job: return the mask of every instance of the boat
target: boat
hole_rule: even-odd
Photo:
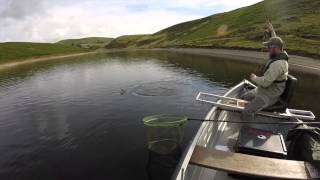
[[[230,123],[229,120],[237,121],[241,121],[240,118],[241,113],[229,109],[225,109],[220,106],[213,105],[207,114],[205,120],[218,120],[223,122],[207,121],[203,121],[200,126],[196,134],[183,153],[174,173],[171,179],[178,180],[210,180],[224,180],[235,179],[235,177],[230,175],[228,172],[199,166],[190,163],[190,161],[194,152],[197,147],[202,147],[206,149],[214,149],[229,152],[235,152],[235,149],[240,130],[244,125],[240,123]],[[281,133],[284,139],[286,138],[288,131],[296,127],[296,124],[279,125],[281,124],[251,124],[250,127],[278,133]],[[227,91],[223,96],[229,98],[238,98],[246,89],[255,88],[256,86],[248,80],[244,80]],[[267,122],[279,122],[283,121],[283,118],[274,116],[262,115],[254,117],[256,121]],[[285,121],[300,122],[302,121],[297,118],[289,118]],[[217,101],[217,103],[222,103],[223,98]]]

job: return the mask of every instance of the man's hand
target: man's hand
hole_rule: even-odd
[[[267,20],[267,21],[269,32],[271,32],[271,37],[276,37],[277,36],[273,26],[269,20]]]
[[[245,107],[249,102],[244,100],[238,100],[237,102],[237,106],[241,107]]]
[[[270,21],[268,19],[267,26],[268,24],[268,29],[271,31],[275,30],[274,29],[274,28]]]
[[[253,73],[251,73],[250,78],[252,81],[258,77]]]

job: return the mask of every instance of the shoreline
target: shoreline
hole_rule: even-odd
[[[72,57],[76,57],[86,55],[94,54],[99,53],[95,51],[93,52],[88,52],[76,53],[68,54],[58,55],[54,55],[39,57],[30,58],[24,59],[20,59],[14,60],[11,62],[4,63],[0,64],[0,70],[21,65],[29,64],[39,62],[53,60],[59,59]]]
[[[244,62],[258,64],[263,64],[269,56],[267,52],[243,50],[223,49],[216,49],[194,48],[155,48],[153,49],[112,49],[100,50],[89,52],[77,53],[61,55],[56,55],[40,57],[31,58],[25,59],[15,60],[11,62],[0,64],[0,70],[21,65],[34,63],[39,62],[64,58],[76,57],[81,56],[93,54],[104,53],[116,52],[131,51],[157,51],[174,52],[178,53],[198,55],[227,59]],[[320,74],[320,59],[315,59],[313,58],[294,55],[289,54],[290,58],[289,60],[290,70],[295,70],[301,72],[316,74]]]
[[[228,59],[236,61],[240,61],[249,63],[260,64],[264,64],[268,58],[268,54],[267,52],[243,50],[220,49],[215,49],[193,48],[157,48],[155,49],[149,49],[152,51],[163,51],[180,53],[187,54],[200,55],[219,58]],[[306,73],[316,74],[320,75],[320,59],[316,59],[308,57],[304,57],[295,55],[289,55],[289,60],[290,70],[293,70]]]
[[[50,55],[46,56],[29,58],[23,59],[19,59],[13,60],[10,62],[0,63],[0,70],[21,65],[30,64],[38,62],[48,61],[53,60],[76,57],[88,55],[103,53],[118,52],[127,51],[131,51],[128,49],[105,49],[101,50],[101,49],[99,50],[92,51],[86,52],[74,53],[66,54],[54,55]]]

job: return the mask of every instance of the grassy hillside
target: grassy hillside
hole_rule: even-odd
[[[62,44],[69,45],[86,49],[97,49],[106,46],[109,42],[113,40],[113,38],[99,37],[86,37],[88,38],[74,39],[67,39],[56,42],[59,44]]]
[[[104,47],[113,48],[128,48],[133,47],[133,48],[137,46],[138,44],[136,43],[140,41],[138,40],[148,35],[124,35],[126,36],[121,36],[113,40]]]
[[[115,39],[108,44],[105,48],[122,48],[126,47],[133,48],[177,47],[195,47],[251,49],[262,49],[263,33],[265,30],[266,15],[267,15],[273,24],[278,35],[284,39],[288,50],[292,52],[306,54],[320,55],[320,0],[266,0],[251,6],[245,7],[229,12],[217,14],[200,19],[179,24],[173,26],[160,31],[154,34],[139,36],[131,40],[129,44],[123,41],[124,37],[120,37]]]
[[[0,43],[0,63],[3,63],[8,62],[13,60],[24,59],[34,57],[38,57],[52,55],[70,54],[73,53],[87,52],[88,51],[78,47],[74,47],[69,45],[50,43],[37,43],[17,42],[9,42],[5,43]]]

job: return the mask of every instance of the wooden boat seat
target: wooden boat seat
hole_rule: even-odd
[[[228,152],[219,150],[204,148],[206,147],[197,146],[196,147],[191,158],[190,163],[196,165],[207,168],[224,171],[230,173],[249,176],[254,177],[273,178],[278,179],[305,179],[320,178],[320,172],[313,166],[309,163],[303,161],[299,161],[279,159],[256,156],[238,153]]]

